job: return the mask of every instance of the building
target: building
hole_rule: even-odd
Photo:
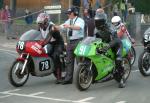
[[[42,10],[44,7],[45,6],[60,5],[61,5],[61,9],[62,13],[61,15],[61,19],[66,19],[67,17],[63,12],[69,7],[72,5],[73,0],[15,0],[13,1],[16,1],[16,11],[15,9],[17,18],[18,16],[22,16],[25,15],[25,9],[29,9],[32,13],[35,12]],[[12,2],[13,0],[3,0],[3,5],[10,5],[10,7],[12,6]],[[91,3],[94,9],[94,5],[96,1],[97,0],[88,0],[92,2]],[[105,4],[105,0],[99,0],[103,6]],[[38,15],[36,14],[33,16],[35,17]],[[82,7],[82,1],[81,3],[81,9]],[[56,19],[56,17],[53,18]]]
[[[16,0],[16,8],[19,9],[23,9],[27,8],[33,10],[41,9],[46,5],[58,5],[59,4],[63,6],[61,7],[65,9],[69,7],[69,5],[71,5],[72,0]],[[4,5],[10,5],[10,0],[3,0]],[[96,1],[97,0],[88,0],[91,1],[92,6],[94,6],[94,5]],[[103,5],[104,5],[106,0],[99,0],[102,4]]]

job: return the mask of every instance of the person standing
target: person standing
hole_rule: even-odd
[[[84,14],[83,18],[85,22],[85,37],[88,36],[93,36],[95,27],[94,23],[94,19],[91,17],[89,13],[90,13],[90,10],[88,9],[84,9],[83,16]]]
[[[11,27],[12,23],[11,16],[11,11],[8,6],[9,5],[6,5],[4,11],[3,9],[1,16],[2,14],[2,19],[4,26],[4,31],[7,39],[10,39],[11,35],[10,37],[11,31]]]
[[[25,19],[26,24],[32,24],[33,22],[33,18],[30,11],[27,9],[25,11],[25,16],[26,14]]]
[[[67,43],[66,49],[67,55],[67,62],[66,75],[64,81],[63,80],[62,84],[71,84],[73,79],[74,63],[74,50],[79,41],[83,39],[84,35],[84,26],[85,24],[83,19],[79,17],[78,18],[79,13],[77,8],[76,7],[72,7],[68,9],[66,13],[68,16],[68,20],[64,23],[58,26],[54,26],[58,29],[61,30],[67,30],[67,40],[68,38]]]

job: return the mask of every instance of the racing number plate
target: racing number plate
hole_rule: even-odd
[[[44,60],[46,61],[41,61],[39,64],[39,70],[41,71],[45,71],[50,69],[50,60]]]
[[[25,48],[25,42],[23,41],[19,41],[17,44],[17,49],[21,51],[23,51]]]

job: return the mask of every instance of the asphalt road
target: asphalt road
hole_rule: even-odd
[[[15,45],[6,44],[0,46],[0,98],[0,103],[149,103],[150,99],[150,77],[144,77],[139,73],[137,64],[137,60],[136,61],[132,68],[132,72],[129,78],[125,88],[122,89],[118,88],[118,85],[114,80],[103,83],[99,83],[91,85],[91,87],[86,91],[82,92],[78,91],[74,85],[75,84],[63,85],[59,84],[55,84],[55,79],[53,75],[45,77],[36,77],[30,76],[28,81],[27,82],[23,87],[17,88],[13,87],[8,81],[8,72],[11,65],[14,60],[17,56],[17,55],[14,48]],[[141,53],[143,49],[141,46],[137,46],[139,47],[136,47],[137,58],[138,59],[140,53]]]

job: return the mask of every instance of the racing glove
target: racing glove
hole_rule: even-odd
[[[106,45],[108,46],[104,46],[103,48],[99,48],[98,47],[97,52],[101,54],[103,53],[106,53],[107,51],[110,47],[110,45]]]

